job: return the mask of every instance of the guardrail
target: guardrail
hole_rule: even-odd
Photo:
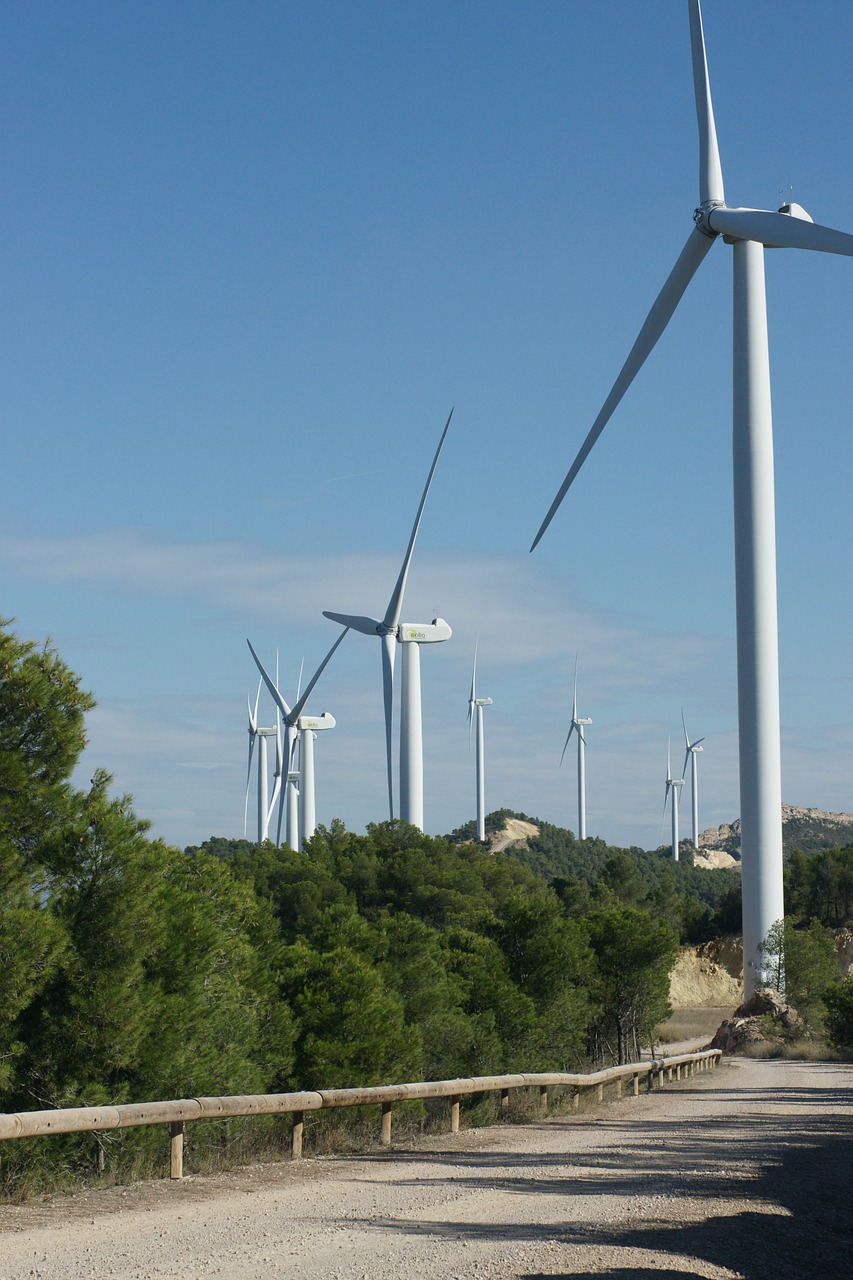
[[[458,1133],[460,1100],[464,1095],[500,1091],[502,1112],[508,1110],[510,1091],[522,1088],[539,1088],[540,1113],[547,1114],[549,1087],[573,1088],[573,1109],[578,1109],[581,1091],[595,1088],[598,1101],[603,1101],[605,1084],[616,1083],[617,1098],[622,1096],[624,1082],[630,1078],[634,1097],[638,1095],[640,1078],[645,1077],[649,1092],[665,1082],[718,1066],[721,1050],[702,1051],[608,1068],[588,1074],[558,1073],[529,1073],[369,1087],[273,1094],[194,1098],[114,1106],[73,1108],[0,1114],[0,1140],[117,1129],[162,1124],[170,1126],[170,1178],[182,1179],[185,1124],[192,1121],[264,1114],[293,1114],[291,1153],[294,1159],[301,1158],[305,1112],[348,1106],[377,1105],[381,1107],[380,1143],[390,1145],[393,1104],[425,1098],[449,1097],[451,1106],[451,1133]]]

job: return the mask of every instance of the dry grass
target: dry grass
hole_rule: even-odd
[[[662,1045],[671,1044],[706,1037],[710,1040],[724,1019],[732,1017],[732,1010],[728,1008],[706,1007],[694,1007],[674,1010],[673,1015],[656,1029],[657,1042]]]

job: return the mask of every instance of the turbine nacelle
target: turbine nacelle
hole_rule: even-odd
[[[303,715],[299,717],[297,723],[300,731],[304,730],[319,731],[331,729],[336,726],[336,720],[330,713],[324,712],[319,717]]]
[[[436,617],[430,624],[401,623],[397,631],[397,640],[401,643],[432,643],[445,641],[452,637],[452,630],[445,620]]]

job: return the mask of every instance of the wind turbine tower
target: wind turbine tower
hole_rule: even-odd
[[[484,749],[484,707],[492,704],[492,698],[476,698],[476,669],[478,642],[477,638],[474,656],[468,714],[469,728],[469,743],[472,729],[476,723],[476,752],[475,756],[476,778],[476,809],[477,839],[481,842],[485,841],[485,772]]]
[[[685,742],[685,756],[682,779],[686,776],[688,762],[691,762],[691,789],[692,811],[692,839],[694,847],[698,852],[699,846],[698,788],[698,762],[697,757],[703,750],[701,744],[705,739],[701,738],[691,743],[687,731],[682,708],[682,720]]]
[[[579,718],[577,712],[577,657],[576,659],[573,692],[572,716],[570,727],[561,757],[561,766],[573,732],[577,734],[578,744],[578,833],[581,840],[586,839],[586,807],[585,784],[585,749],[586,745],[584,729],[592,724],[592,720],[588,718]]]
[[[428,494],[452,416],[451,410],[440,439],[420,502],[401,569],[383,619],[324,611],[324,616],[344,626],[381,640],[382,671],[385,720],[386,758],[389,816],[394,818],[394,797],[392,751],[395,653],[398,642],[402,647],[402,686],[400,704],[399,776],[400,814],[403,820],[423,830],[423,744],[420,665],[420,645],[445,641],[452,635],[451,627],[440,617],[429,623],[401,623],[404,594],[415,544]]]
[[[559,490],[533,544],[539,541],[593,446],[666,327],[699,266],[718,239],[733,247],[733,459],[741,834],[745,994],[749,996],[765,980],[767,963],[759,948],[774,923],[783,917],[780,736],[773,444],[763,247],[805,249],[853,257],[853,236],[815,223],[802,207],[791,202],[774,211],[727,205],[715,125],[699,0],[688,0],[695,97],[699,131],[699,197],[688,239],[642,327],[626,361]],[[636,238],[640,219],[655,227],[654,195],[644,192],[627,224]]]
[[[684,783],[683,778],[673,778],[671,772],[670,743],[668,740],[667,757],[667,769],[664,807],[665,811],[667,800],[671,797],[672,837],[672,856],[674,861],[679,861],[679,792]]]
[[[277,736],[277,727],[264,727],[258,725],[258,710],[261,684],[259,683],[254,709],[247,698],[249,745],[246,793],[244,807],[244,839],[247,833],[249,792],[251,783],[252,758],[256,739],[259,745],[257,779],[257,841],[259,845],[268,838],[271,818],[278,796],[278,781],[271,799],[269,793],[267,740],[271,737]]]
[[[316,824],[314,753],[314,742],[317,732],[333,729],[337,722],[329,712],[323,712],[321,716],[300,715],[298,719],[300,778],[299,786],[300,814],[298,845],[300,851],[315,832]]]

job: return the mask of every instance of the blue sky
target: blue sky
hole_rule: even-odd
[[[731,252],[716,245],[535,554],[527,548],[687,235],[697,194],[697,151],[686,4],[570,3],[50,3],[5,4],[0,79],[5,199],[0,214],[5,503],[0,518],[1,609],[27,638],[50,637],[98,699],[79,782],[102,764],[164,839],[180,845],[243,832],[247,692],[255,687],[246,636],[271,664],[278,647],[286,697],[303,659],[312,671],[337,635],[320,611],[382,613],[392,590],[433,450],[451,405],[456,409],[416,549],[404,613],[415,622],[445,616],[455,635],[423,655],[427,829],[443,833],[474,816],[474,781],[465,714],[475,634],[480,631],[478,690],[495,701],[487,711],[487,800],[576,828],[574,762],[558,763],[568,725],[575,653],[587,731],[588,829],[614,843],[660,844],[667,734],[678,748],[682,705],[692,734],[706,736],[701,764],[701,826],[735,818],[738,803],[731,488]],[[787,802],[852,811],[853,683],[850,676],[853,262],[824,255],[770,251],[767,266],[776,443],[784,789]],[[853,231],[849,4],[706,0],[704,22],[728,200],[772,209],[791,194],[822,222]],[[317,742],[318,817],[357,829],[385,815],[378,645],[349,635],[309,704],[339,722]]]

